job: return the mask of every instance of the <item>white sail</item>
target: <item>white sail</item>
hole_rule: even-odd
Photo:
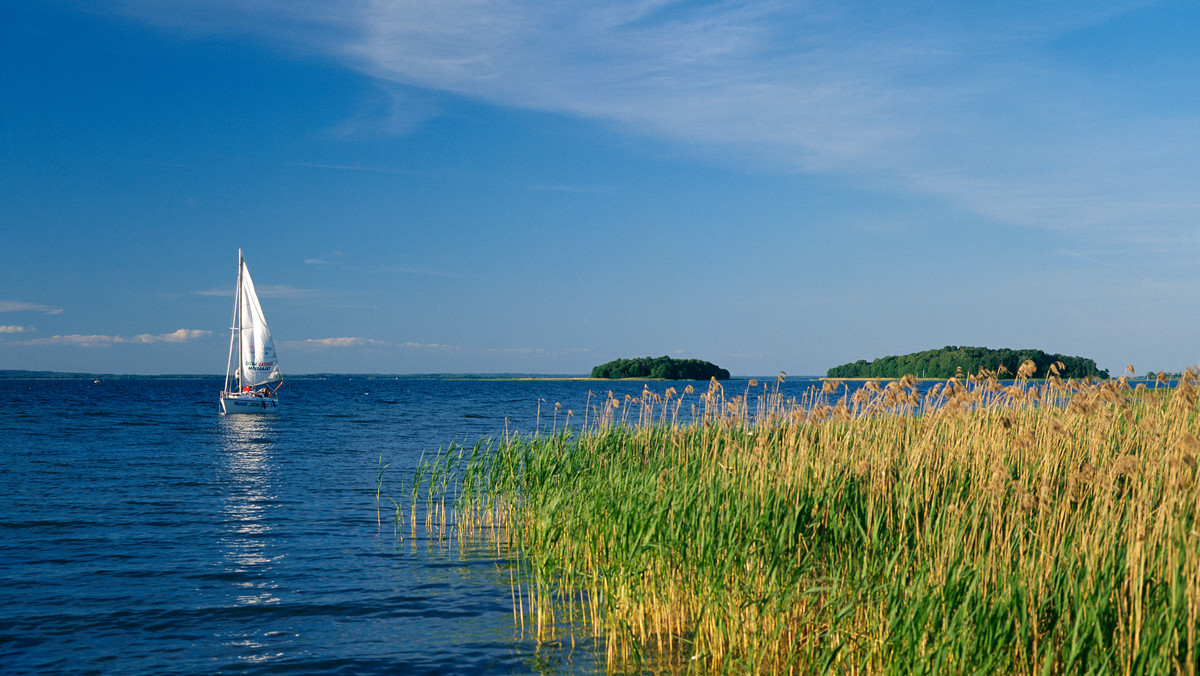
[[[281,380],[281,375],[272,338],[247,267],[242,260],[238,325],[240,329],[240,384],[244,387],[256,387],[263,384]]]
[[[221,413],[275,413],[278,409],[277,393],[269,388],[259,387],[282,379],[271,335],[245,262],[239,249],[238,280],[234,295],[234,307],[230,330],[229,358],[227,363],[225,383],[219,399]],[[231,389],[230,377],[237,381]]]

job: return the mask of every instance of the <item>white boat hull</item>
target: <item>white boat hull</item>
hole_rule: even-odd
[[[276,398],[259,396],[222,393],[220,400],[221,409],[222,413],[275,413],[278,408],[278,402]]]

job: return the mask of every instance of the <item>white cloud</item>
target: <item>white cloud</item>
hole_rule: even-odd
[[[23,343],[27,345],[70,345],[84,347],[105,347],[126,341],[118,336],[113,336],[97,334],[86,335],[78,334],[70,334],[68,335],[55,335],[47,338],[33,339]]]
[[[317,347],[359,347],[371,345],[385,345],[385,342],[376,340],[357,337],[334,337],[336,338],[308,339],[303,342],[303,345]]]
[[[421,343],[410,341],[402,344],[405,348],[424,350],[455,351],[460,351],[463,349],[459,346],[433,343]]]
[[[31,332],[35,330],[33,326],[9,325],[0,325],[0,333],[18,333]]]
[[[176,343],[187,342],[203,338],[213,333],[208,330],[200,330],[180,329],[173,332],[157,335],[145,334],[141,334],[135,337],[132,342],[149,343],[165,342]]]
[[[162,334],[141,334],[128,338],[117,335],[93,334],[78,334],[56,335],[49,337],[29,340],[21,343],[27,345],[70,345],[82,347],[105,347],[117,344],[134,343],[146,344],[151,343],[177,343],[193,341],[211,335],[212,331],[200,330],[179,329],[173,332]]]
[[[316,53],[368,74],[392,100],[378,116],[404,118],[393,126],[402,133],[433,112],[401,100],[413,87],[495,104],[599,120],[631,133],[725,154],[739,162],[770,162],[778,168],[850,176],[866,187],[930,195],[999,222],[1039,228],[1114,231],[1190,228],[1200,210],[1194,186],[1200,175],[1193,149],[1200,136],[1193,119],[1149,118],[1135,112],[1139,93],[1060,56],[1057,42],[1146,7],[1146,0],[1106,0],[1064,7],[1053,3],[982,4],[840,2],[814,4],[780,0],[709,2],[630,0],[562,4],[530,0],[444,0],[437,2],[362,0],[335,2],[125,0],[124,11],[154,25],[192,32],[249,34],[285,49]]]
[[[53,315],[62,313],[63,309],[40,304],[24,302],[0,300],[0,312],[36,312]]]
[[[374,347],[387,347],[426,350],[462,350],[458,346],[430,343],[420,343],[411,341],[399,343],[360,337],[332,337],[334,338],[310,339],[302,341],[284,341],[280,344],[292,347],[325,348]]]
[[[311,298],[326,295],[325,293],[317,290],[297,288],[286,285],[255,285],[255,290],[259,297],[290,298]],[[234,294],[231,288],[213,289],[192,292],[196,295],[225,297],[232,298]]]
[[[336,259],[339,259],[345,254],[341,251],[335,251],[326,256],[309,258],[304,261],[306,264],[324,266],[336,265],[337,263]]]

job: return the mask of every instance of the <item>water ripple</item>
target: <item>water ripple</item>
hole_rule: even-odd
[[[385,494],[404,499],[400,486],[425,455],[454,442],[467,443],[549,424],[552,401],[582,411],[589,395],[587,383],[434,380],[302,380],[287,383],[281,412],[273,416],[218,416],[215,401],[220,379],[0,382],[0,396],[19,397],[28,405],[0,416],[0,453],[5,459],[0,492],[0,671],[8,674],[216,674],[446,674],[589,673],[603,668],[602,650],[539,645],[514,629],[508,576],[494,548],[471,546],[421,533],[394,540],[386,506],[378,524],[375,498],[380,460],[387,465]],[[130,409],[127,403],[142,395],[162,404],[151,411]],[[355,402],[352,411],[329,406],[330,401]],[[639,395],[641,383],[617,385]],[[55,416],[29,413],[54,407]]]

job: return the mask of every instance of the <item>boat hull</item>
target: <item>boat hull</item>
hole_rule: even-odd
[[[278,408],[278,401],[273,397],[249,396],[223,393],[220,398],[221,413],[250,413],[254,414],[275,413]]]

